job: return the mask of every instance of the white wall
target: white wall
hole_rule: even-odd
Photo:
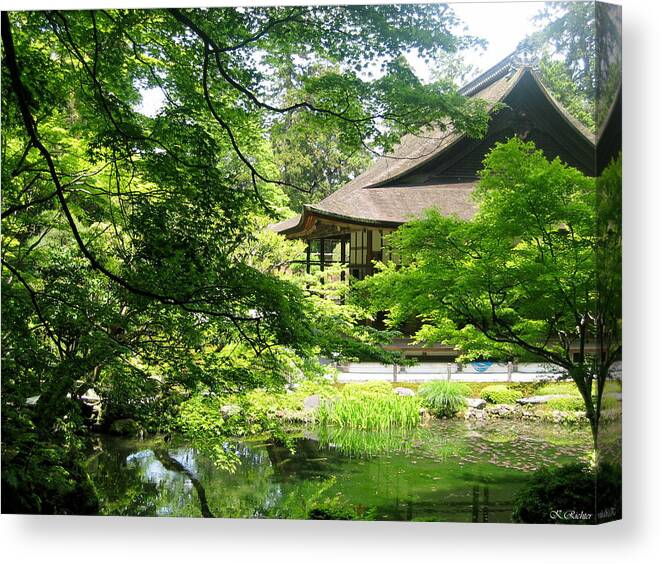
[[[539,363],[518,363],[509,378],[507,363],[468,363],[461,365],[461,371],[457,363],[429,362],[411,366],[398,367],[397,374],[397,382],[419,382],[433,380],[445,380],[448,376],[448,366],[451,372],[451,380],[455,381],[476,382],[505,382],[510,379],[514,382],[525,382],[556,377],[562,374],[562,370],[557,366]],[[373,362],[360,362],[358,363],[348,363],[339,367],[338,381],[342,382],[355,381],[393,381],[393,367]]]

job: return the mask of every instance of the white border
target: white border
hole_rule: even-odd
[[[659,357],[660,249],[658,235],[661,222],[659,164],[661,130],[659,69],[658,56],[661,50],[658,3],[642,0],[624,0],[624,111],[625,223],[624,227],[625,417],[625,520],[601,527],[427,523],[363,523],[274,521],[4,516],[0,518],[0,552],[6,562],[68,563],[79,561],[100,563],[141,562],[276,562],[406,563],[537,563],[649,562],[661,553],[659,518],[659,454],[658,413],[660,399],[661,363]],[[80,2],[60,1],[11,0],[3,2],[2,9],[103,7],[107,6],[163,6],[230,5],[230,2],[175,1],[129,2],[125,0]],[[281,4],[294,2],[263,2],[263,4]]]

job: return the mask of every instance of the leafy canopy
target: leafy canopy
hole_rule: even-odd
[[[496,145],[486,158],[474,196],[479,210],[470,222],[429,210],[424,218],[407,223],[391,236],[391,244],[404,258],[404,267],[386,264],[377,275],[361,284],[374,310],[386,309],[393,327],[415,316],[424,322],[416,337],[420,341],[448,343],[461,350],[463,358],[509,358],[516,356],[540,359],[564,367],[576,382],[588,408],[588,415],[598,421],[599,404],[608,370],[620,354],[619,327],[620,286],[618,269],[596,271],[598,265],[615,266],[620,241],[615,227],[617,223],[618,162],[599,179],[601,207],[597,207],[597,181],[562,163],[558,158],[549,162],[534,145],[515,138]],[[591,392],[593,379],[598,383],[597,403],[594,407]],[[589,346],[596,346],[599,352],[591,353]]]
[[[31,460],[29,475],[10,471],[26,466],[23,456],[51,449],[20,448],[21,444],[76,444],[70,437],[84,429],[76,399],[92,386],[106,399],[104,417],[141,417],[145,426],[158,426],[182,396],[201,389],[235,392],[259,386],[280,387],[290,376],[315,371],[313,359],[321,352],[355,357],[377,349],[378,336],[356,326],[364,311],[334,301],[311,280],[298,281],[282,272],[297,248],[281,240],[254,235],[287,212],[287,192],[311,190],[305,177],[287,175],[277,144],[277,124],[290,120],[299,140],[321,131],[339,147],[338,160],[364,149],[386,150],[404,133],[441,121],[476,135],[485,129],[486,115],[479,104],[462,98],[449,83],[422,86],[400,56],[413,48],[430,56],[471,44],[473,39],[454,35],[455,17],[443,6],[398,5],[167,10],[33,11],[2,13],[2,217],[3,373],[2,386],[3,476],[13,479],[7,498],[16,507],[36,509],[46,495],[38,468],[55,466],[65,477],[61,483],[75,483],[74,448],[62,467],[46,456]],[[163,103],[148,114],[140,109],[146,92],[160,93]],[[325,155],[316,151],[311,166]],[[39,395],[35,408],[25,403]]]

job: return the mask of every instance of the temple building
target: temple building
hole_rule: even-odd
[[[384,236],[405,222],[421,215],[426,209],[435,208],[442,213],[468,219],[475,213],[475,205],[470,195],[477,182],[483,158],[495,143],[515,136],[534,142],[551,160],[555,157],[591,176],[595,175],[595,136],[555,100],[545,88],[533,68],[512,54],[461,89],[462,95],[484,99],[490,103],[492,114],[486,135],[481,139],[471,138],[459,131],[437,129],[403,137],[393,153],[376,160],[365,172],[318,203],[304,205],[301,214],[273,226],[274,230],[289,238],[304,239],[308,242],[306,258],[307,269],[316,268],[323,269],[331,264],[341,263],[347,265],[343,277],[361,279],[373,273],[373,262],[399,258],[391,255],[384,245]]]
[[[514,53],[459,90],[464,95],[489,101],[491,117],[485,137],[476,139],[449,128],[444,131],[439,128],[404,137],[392,153],[373,162],[366,171],[318,203],[304,205],[301,214],[272,226],[274,230],[291,239],[305,239],[308,243],[305,261],[307,271],[324,269],[338,263],[344,265],[342,279],[361,279],[374,272],[374,261],[400,260],[384,244],[384,236],[407,221],[422,215],[425,210],[434,208],[444,214],[470,219],[477,209],[471,195],[476,186],[483,159],[496,142],[503,142],[514,136],[533,142],[550,160],[556,157],[590,176],[595,176],[595,136],[554,99],[541,82],[533,67]],[[414,345],[409,339],[399,339],[386,348],[402,350],[407,356],[426,357],[427,361],[450,361],[456,357],[457,351],[441,344]],[[411,326],[405,333],[411,334],[416,328]]]

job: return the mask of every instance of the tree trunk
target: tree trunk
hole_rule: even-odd
[[[583,364],[578,364],[569,370],[569,374],[578,387],[586,409],[586,415],[590,424],[591,431],[593,442],[593,448],[598,457],[599,436],[600,402],[597,402],[597,410],[592,400],[592,387],[593,375],[589,368]]]

